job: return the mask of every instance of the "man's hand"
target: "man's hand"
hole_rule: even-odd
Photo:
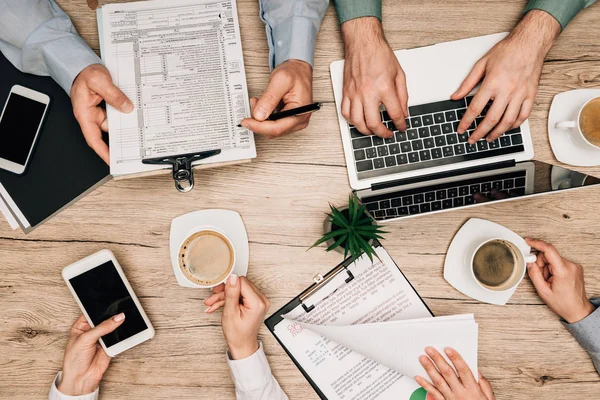
[[[75,79],[72,86],[70,95],[72,102],[74,115],[79,123],[87,143],[108,165],[110,161],[109,148],[102,138],[102,131],[108,132],[108,122],[106,116],[106,111],[99,106],[102,101],[125,113],[131,113],[134,108],[133,104],[122,91],[113,84],[109,71],[102,64],[94,64],[83,69]]]
[[[271,304],[264,294],[259,291],[256,286],[244,277],[239,277],[232,274],[225,285],[219,285],[213,289],[214,294],[203,302],[210,307],[205,312],[212,313],[223,305],[222,326],[223,331],[229,350],[230,356],[235,360],[246,358],[258,351],[258,331]]]
[[[269,84],[265,92],[259,99],[251,98],[252,118],[247,118],[241,121],[242,126],[258,134],[273,138],[304,129],[309,125],[310,114],[285,118],[275,121],[265,121],[282,102],[283,104],[282,111],[312,104],[312,67],[306,62],[294,59],[290,59],[282,63],[272,71]]]
[[[380,113],[380,104],[384,105],[396,128],[402,131],[406,130],[406,123],[405,119],[408,115],[408,95],[406,85],[406,77],[394,53],[385,39],[381,23],[376,17],[364,17],[346,21],[341,28],[345,44],[344,84],[341,111],[344,118],[355,126],[362,133],[367,135],[374,134],[383,138],[389,138],[393,135],[392,131],[382,123]]]
[[[490,384],[480,373],[479,376],[479,382],[476,381],[469,367],[459,354],[454,350],[450,348],[445,349],[446,354],[454,366],[454,369],[450,366],[439,352],[431,347],[425,349],[428,356],[423,355],[418,359],[428,374],[433,384],[429,382],[421,376],[416,376],[415,380],[427,391],[428,395],[427,399],[442,400],[495,400],[494,394]]]
[[[105,321],[92,329],[83,314],[76,320],[71,329],[64,356],[62,379],[58,388],[61,393],[71,396],[79,396],[94,392],[98,387],[103,376],[109,365],[111,359],[105,352],[98,342],[101,337],[112,332],[122,324],[125,319],[125,315],[121,313]]]
[[[489,102],[493,102],[483,121],[477,127],[468,140],[471,145],[487,135],[486,141],[490,142],[498,138],[507,131],[521,125],[530,115],[537,92],[545,56],[560,33],[561,26],[550,14],[539,10],[531,10],[520,22],[510,35],[497,44],[481,59],[477,62],[471,72],[451,98],[457,100],[467,96],[483,78],[481,87],[471,102],[458,127],[458,133],[464,133]]]
[[[583,270],[581,266],[561,257],[555,247],[540,240],[526,239],[527,244],[539,251],[536,262],[528,264],[528,274],[537,292],[544,302],[557,314],[569,323],[575,323],[585,318],[593,312],[595,308],[588,298],[585,289]]]

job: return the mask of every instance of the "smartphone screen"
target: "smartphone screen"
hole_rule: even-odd
[[[20,165],[25,165],[44,114],[47,105],[12,92],[8,99],[0,123],[0,157]]]
[[[121,326],[111,333],[102,337],[106,347],[110,347],[147,329],[149,329],[128,291],[112,261],[109,261],[101,265],[70,279],[69,281],[87,313],[95,326],[121,312],[125,313],[125,320]]]

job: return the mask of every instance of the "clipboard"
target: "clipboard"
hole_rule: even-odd
[[[278,324],[284,320],[282,316],[290,312],[299,306],[303,307],[308,314],[315,307],[310,302],[310,297],[317,293],[327,284],[340,274],[346,274],[343,285],[347,284],[355,279],[351,269],[353,262],[361,256],[354,258],[350,257],[348,258],[324,275],[318,274],[313,278],[314,283],[293,299],[265,320],[265,325],[292,361],[322,400],[329,400],[316,384],[309,374],[307,373],[294,356],[275,333],[275,329]],[[411,288],[428,311],[432,318],[434,314],[396,263],[392,258],[394,265],[402,275]],[[377,240],[372,247],[376,248],[383,247]],[[334,293],[343,286],[339,286],[330,293]]]

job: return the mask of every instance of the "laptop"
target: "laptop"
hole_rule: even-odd
[[[409,112],[406,132],[397,131],[383,106],[380,114],[383,121],[395,134],[389,139],[363,135],[342,116],[340,110],[342,100],[344,60],[332,62],[330,68],[343,145],[351,186],[377,220],[387,220],[418,215],[428,212],[439,212],[454,208],[478,204],[480,198],[491,199],[497,197],[511,198],[533,193],[534,169],[531,164],[519,164],[533,158],[534,153],[529,122],[525,121],[520,127],[507,132],[500,138],[488,144],[484,138],[473,145],[467,143],[468,137],[485,117],[489,104],[465,134],[457,135],[457,126],[477,89],[465,98],[457,101],[449,100],[474,65],[488,50],[508,34],[500,33],[407,50],[401,50],[394,52],[406,74],[409,97]],[[419,188],[431,188],[415,198],[391,197],[389,205],[381,200],[396,192],[418,194]]]

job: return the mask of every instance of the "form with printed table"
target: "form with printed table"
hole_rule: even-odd
[[[153,0],[140,2],[108,4],[97,10],[98,24],[102,57],[115,83],[132,101],[135,107],[133,113],[125,114],[107,105],[111,157],[111,174],[116,176],[142,173],[166,167],[142,164],[142,160],[221,149],[220,154],[198,162],[203,165],[246,160],[256,157],[253,133],[236,125],[250,114],[248,96],[236,4],[235,0]]]

